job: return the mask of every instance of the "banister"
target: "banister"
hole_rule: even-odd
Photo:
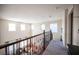
[[[18,43],[22,41],[24,41],[32,38],[43,34],[44,33],[40,33],[40,34],[35,35],[24,39],[15,41],[16,42],[7,43],[0,45],[0,49],[1,49],[8,46]]]
[[[46,43],[45,42],[46,42],[46,38],[45,37],[48,37],[50,35],[50,39],[51,39],[51,32],[50,31],[47,31],[46,33],[44,29],[43,33],[40,33],[40,34],[34,35],[30,37],[28,37],[24,39],[19,38],[19,39],[16,39],[16,41],[8,41],[5,43],[4,44],[0,45],[0,49],[2,49],[5,48],[5,53],[6,55],[9,55],[9,50],[8,49],[10,46],[13,46],[12,50],[13,49],[13,53],[11,54],[16,55],[16,54],[20,54],[20,50],[17,51],[17,50],[15,50],[15,45],[19,44],[19,46],[18,46],[19,48],[18,49],[20,49],[20,43],[24,41],[27,41],[27,45],[28,45],[28,40],[30,40],[30,49],[31,49],[32,46],[31,46],[31,39],[35,37],[37,38],[38,36],[43,35],[42,39],[43,39],[43,46],[42,47],[43,47],[43,52],[45,49],[46,48]],[[27,46],[27,56],[29,52],[28,52],[28,46]],[[31,55],[31,52],[33,52],[30,50],[30,55]],[[19,53],[17,53],[18,51]],[[25,47],[22,47],[25,48]],[[45,35],[45,34],[47,34]],[[46,36],[46,35],[48,35]],[[50,34],[49,34],[50,33]]]

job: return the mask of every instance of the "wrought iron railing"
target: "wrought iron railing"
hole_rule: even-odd
[[[0,47],[0,54],[11,55],[24,55],[22,54],[27,55],[37,55],[42,54],[44,50],[45,50],[49,43],[52,39],[52,35],[51,31],[45,32],[44,30],[44,32],[37,35],[32,36],[24,39],[18,38],[20,39],[16,39],[16,41],[12,41],[14,42],[10,41],[6,42],[5,44],[1,44]]]

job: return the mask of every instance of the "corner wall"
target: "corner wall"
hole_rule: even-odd
[[[71,18],[71,14],[73,11],[73,5],[68,9],[67,20],[67,44],[68,44],[72,43],[70,42],[71,40],[71,20],[72,22]]]
[[[74,7],[74,11],[72,12],[74,12],[73,19],[73,43],[74,45],[78,45],[79,47],[79,4],[77,5],[72,6]]]

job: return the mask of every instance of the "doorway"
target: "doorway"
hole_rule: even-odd
[[[61,30],[62,26],[62,18],[61,20],[57,20],[56,22],[50,24],[50,28],[52,32],[53,36],[53,40],[57,40],[62,41],[62,30],[61,32],[62,28]]]

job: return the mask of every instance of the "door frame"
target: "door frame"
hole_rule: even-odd
[[[73,7],[69,15],[70,25],[70,29],[71,33],[69,34],[71,34],[70,39],[70,44],[73,45]]]

